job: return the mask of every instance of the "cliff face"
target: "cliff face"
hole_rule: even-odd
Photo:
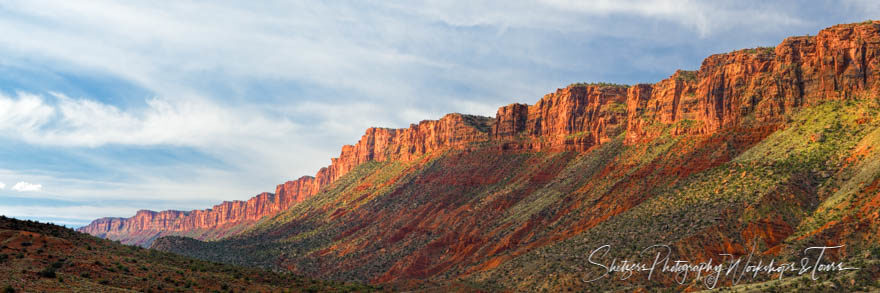
[[[90,225],[82,227],[79,231],[102,237],[119,240],[124,240],[128,243],[147,245],[154,237],[195,231],[214,230],[209,233],[204,233],[202,238],[208,238],[214,235],[223,235],[223,229],[232,227],[238,224],[253,222],[265,216],[274,214],[284,210],[292,205],[305,199],[310,193],[310,187],[315,178],[309,177],[304,177],[298,180],[292,181],[279,185],[276,194],[264,192],[246,201],[227,201],[214,206],[210,209],[189,211],[185,212],[172,210],[157,212],[145,210],[138,211],[132,218],[104,218],[93,221]]]
[[[499,108],[492,136],[498,139],[526,139],[507,144],[507,148],[512,146],[534,150],[574,150],[581,151],[609,140],[622,133],[625,127],[626,109],[625,105],[627,88],[623,86],[591,85],[573,85],[544,96],[534,105],[514,104]]]
[[[277,186],[275,193],[263,193],[245,201],[225,202],[209,210],[155,212],[141,211],[131,218],[101,218],[78,230],[95,235],[145,244],[157,235],[169,232],[185,233],[196,230],[221,230],[278,213],[316,193],[357,166],[367,161],[412,160],[422,155],[447,148],[462,147],[474,142],[497,141],[502,150],[513,149],[524,151],[585,151],[622,135],[628,145],[653,138],[665,131],[674,134],[709,134],[750,121],[773,127],[784,125],[786,115],[799,107],[836,99],[877,97],[880,90],[880,21],[857,24],[839,25],[823,30],[816,36],[790,37],[774,48],[748,49],[707,57],[697,71],[678,71],[668,78],[657,83],[626,86],[599,84],[575,84],[546,95],[533,105],[513,104],[499,108],[495,118],[450,114],[438,120],[427,120],[403,129],[369,128],[356,144],[342,147],[341,154],[313,177],[304,177]],[[200,239],[215,237],[221,233],[215,234],[195,236]]]
[[[877,97],[880,82],[880,22],[870,23],[839,25],[823,30],[816,36],[790,37],[774,48],[748,49],[707,57],[697,72],[678,71],[672,77],[652,85],[642,85],[630,90],[627,99],[628,117],[626,142],[631,143],[657,136],[657,130],[649,126],[675,124],[674,133],[698,133],[709,134],[749,119],[767,123],[782,123],[785,115],[802,106],[814,105],[822,101],[846,98]]]
[[[438,120],[426,120],[404,129],[369,128],[357,144],[343,146],[340,156],[332,159],[332,164],[318,171],[315,177],[307,176],[278,185],[274,194],[265,192],[244,201],[224,202],[206,210],[178,211],[173,210],[158,212],[142,210],[129,218],[101,218],[77,230],[79,231],[127,243],[148,246],[155,237],[170,235],[186,235],[203,240],[225,236],[242,225],[252,223],[264,217],[274,215],[315,194],[323,187],[331,183],[358,165],[369,161],[402,160],[410,160],[430,152],[449,147],[459,147],[474,141],[487,140],[491,118],[457,114],[449,114]]]
[[[668,78],[654,84],[640,84],[626,88],[606,85],[574,85],[545,96],[534,105],[514,104],[502,107],[497,111],[493,137],[498,138],[526,137],[532,140],[516,146],[537,150],[548,149],[582,150],[609,140],[622,132],[624,126],[626,133],[626,142],[630,144],[654,137],[672,124],[671,134],[711,134],[749,118],[766,123],[782,123],[785,115],[802,106],[814,105],[826,100],[875,96],[880,88],[880,27],[876,21],[871,23],[840,25],[823,30],[816,36],[790,37],[776,47],[749,49],[709,56],[697,71],[678,71]]]
[[[492,118],[458,114],[449,114],[438,120],[426,120],[403,129],[375,128],[369,128],[356,145],[343,145],[340,157],[331,159],[331,165],[320,170],[316,176],[319,187],[325,186],[345,174],[356,166],[369,161],[403,160],[408,161],[427,153],[448,147],[461,147],[471,142],[488,140],[489,130]]]

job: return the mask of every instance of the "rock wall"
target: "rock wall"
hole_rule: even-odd
[[[319,186],[325,186],[339,178],[358,165],[370,161],[402,160],[407,161],[440,149],[450,147],[461,147],[471,142],[488,140],[490,126],[493,121],[491,118],[453,113],[446,115],[438,120],[424,120],[417,124],[411,124],[409,128],[398,129],[380,128],[368,128],[356,145],[343,145],[340,157],[331,159],[331,165],[320,170],[316,176]]]
[[[628,86],[600,84],[575,84],[546,95],[533,105],[513,104],[499,108],[495,118],[456,114],[449,114],[438,120],[427,120],[403,129],[369,128],[356,144],[343,146],[339,157],[312,177],[307,176],[276,186],[276,193],[262,193],[246,201],[225,202],[206,210],[153,212],[141,211],[131,218],[102,218],[78,230],[113,239],[130,239],[131,235],[143,233],[142,239],[154,237],[157,233],[215,229],[251,222],[277,213],[313,195],[360,164],[370,161],[411,160],[425,154],[451,147],[462,147],[470,143],[490,140],[498,142],[502,149],[517,149],[529,151],[584,151],[625,134],[624,140],[628,145],[651,139],[665,131],[675,134],[711,134],[746,121],[774,124],[784,124],[785,115],[802,106],[816,104],[829,99],[880,97],[880,21],[840,25],[821,30],[817,36],[790,37],[774,48],[748,49],[707,57],[697,71],[677,71],[670,77],[657,83]]]
[[[542,97],[535,105],[513,104],[502,107],[497,111],[492,136],[497,139],[519,139],[516,146],[536,151],[545,150],[571,150],[582,151],[612,139],[623,132],[626,126],[626,108],[627,86],[607,85],[572,85]]]
[[[331,165],[318,171],[315,177],[307,176],[278,185],[274,194],[265,192],[253,197],[246,201],[227,201],[205,210],[179,211],[171,210],[159,212],[142,210],[129,218],[101,218],[77,230],[79,231],[132,244],[148,245],[156,236],[183,234],[194,231],[217,230],[212,233],[198,234],[196,238],[203,239],[215,235],[223,235],[223,229],[229,229],[237,225],[251,223],[265,217],[274,215],[315,194],[323,187],[328,185],[358,165],[368,161],[403,160],[410,160],[442,148],[463,146],[472,141],[487,140],[491,118],[457,114],[449,114],[438,120],[426,120],[404,129],[369,128],[357,144],[343,146],[340,156],[332,159]]]
[[[674,124],[674,133],[713,133],[748,119],[768,123],[783,123],[785,115],[802,106],[814,105],[823,101],[832,99],[877,97],[880,90],[880,22],[875,21],[856,24],[838,25],[821,31],[817,36],[790,37],[774,48],[745,49],[729,53],[713,55],[704,60],[699,70],[695,72],[678,71],[672,77],[652,85],[640,85],[639,90],[631,90],[627,96],[628,115],[626,143],[633,143],[656,136],[658,128],[651,125],[664,126]]]

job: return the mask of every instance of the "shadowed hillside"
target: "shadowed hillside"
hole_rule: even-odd
[[[312,280],[287,273],[279,273],[233,266],[198,260],[168,253],[131,246],[122,245],[112,241],[100,239],[59,226],[29,221],[22,221],[0,216],[0,276],[0,286],[7,292],[35,292],[58,291],[85,292],[158,292],[207,291],[224,292],[339,291],[373,291],[370,287]]]

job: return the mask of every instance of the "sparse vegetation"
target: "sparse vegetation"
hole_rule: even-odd
[[[578,83],[573,83],[568,86],[569,87],[592,87],[590,86],[599,87],[604,87],[625,88],[629,88],[629,85],[623,84],[612,83],[604,82],[576,82]]]
[[[676,75],[676,79],[687,82],[696,82],[697,78],[696,73],[697,75],[697,71],[679,70]]]
[[[41,271],[39,273],[40,276],[46,278],[55,278],[56,276],[56,270],[55,268],[50,266],[51,267],[47,267]]]
[[[8,256],[10,244],[17,243],[23,247],[38,246],[53,255],[60,255],[47,265],[38,266],[46,254],[37,254],[35,250],[19,254],[19,258],[6,260],[0,267],[0,275],[6,276],[8,280],[28,280],[38,275],[43,281],[28,283],[28,289],[35,291],[50,291],[61,286],[72,290],[94,292],[107,290],[107,286],[147,291],[151,288],[160,291],[212,291],[220,289],[222,284],[259,291],[303,290],[305,282],[310,282],[310,286],[325,292],[343,291],[343,284],[332,282],[314,281],[288,273],[279,273],[197,260],[157,251],[122,245],[115,242],[96,238],[64,227],[30,221],[21,221],[0,216],[0,242],[8,244],[0,252]],[[138,263],[143,269],[133,270],[122,263]],[[155,280],[160,280],[164,283],[158,287],[152,287]],[[4,292],[16,292],[12,286],[7,285]],[[372,287],[358,286],[361,291],[371,291]],[[52,247],[69,247],[55,252]],[[23,243],[32,243],[27,246]]]
[[[626,115],[627,111],[627,105],[624,103],[610,103],[605,110],[611,113],[623,115]]]
[[[775,47],[755,47],[757,48],[744,49],[743,51],[750,54],[775,54]]]

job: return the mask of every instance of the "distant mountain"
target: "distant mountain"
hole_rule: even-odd
[[[679,71],[656,84],[620,85],[599,83],[573,84],[546,95],[533,105],[515,104],[501,107],[494,118],[454,114],[401,129],[370,128],[356,145],[343,146],[341,155],[316,175],[280,185],[274,194],[262,194],[246,202],[224,203],[210,210],[185,212],[141,212],[129,219],[99,219],[79,231],[209,260],[287,270],[318,278],[390,284],[403,289],[430,287],[483,290],[632,290],[669,287],[681,290],[705,289],[703,279],[680,282],[671,274],[583,282],[596,268],[585,259],[602,244],[613,248],[605,258],[634,256],[649,245],[667,244],[674,255],[697,262],[727,254],[799,259],[805,247],[845,245],[825,257],[865,269],[843,271],[818,281],[790,277],[771,285],[780,288],[878,288],[880,250],[880,62],[880,21],[832,26],[813,36],[789,37],[775,47],[748,49],[709,56],[697,71]],[[747,282],[766,282],[774,278],[767,275]],[[720,284],[730,287],[734,282],[721,279]]]

